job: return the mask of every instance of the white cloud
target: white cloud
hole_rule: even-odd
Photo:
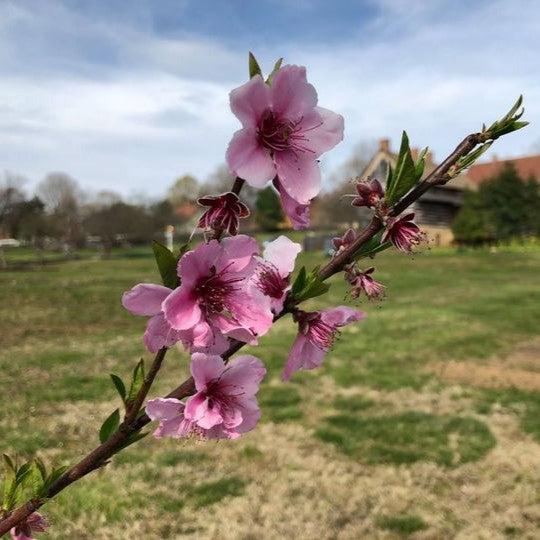
[[[203,177],[222,162],[226,146],[238,123],[228,110],[228,91],[245,79],[245,55],[241,41],[237,51],[220,43],[216,37],[165,38],[148,31],[85,19],[54,2],[41,2],[31,11],[14,4],[0,5],[0,82],[0,167],[28,175],[34,183],[50,170],[64,169],[89,187],[123,191],[144,190],[157,196],[178,174],[189,171]],[[390,136],[396,141],[404,127],[418,146],[430,145],[440,159],[466,133],[502,114],[520,92],[525,94],[528,119],[533,120],[540,114],[540,80],[537,56],[540,32],[540,19],[536,2],[524,1],[479,3],[458,13],[453,2],[377,1],[378,13],[359,40],[347,35],[337,44],[281,43],[263,50],[262,58],[266,66],[283,54],[289,61],[306,64],[319,93],[321,104],[342,113],[346,119],[346,141],[325,158],[326,169],[337,166],[359,140]],[[534,125],[526,131],[507,137],[495,147],[498,154],[513,155],[526,152],[540,139],[540,128]],[[85,43],[107,43],[107,53],[114,52],[114,62],[101,64],[81,46],[79,51],[65,32],[80,35]],[[16,38],[30,40],[35,33],[38,46],[30,42],[18,52]],[[43,39],[56,28],[63,29],[57,39]],[[32,29],[32,35],[17,35],[18,28]],[[66,58],[61,48],[71,46]]]

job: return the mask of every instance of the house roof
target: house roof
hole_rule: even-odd
[[[469,169],[468,174],[472,182],[477,185],[489,178],[495,177],[506,164],[513,164],[520,178],[525,179],[529,179],[532,175],[540,182],[540,154],[518,158],[500,160],[495,156],[490,162],[480,163],[473,166]]]

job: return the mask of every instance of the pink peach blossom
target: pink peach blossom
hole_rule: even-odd
[[[166,319],[162,310],[162,302],[174,291],[167,287],[155,284],[142,283],[123,293],[122,302],[125,309],[136,315],[150,317],[143,337],[143,341],[148,350],[154,353],[164,347],[170,347],[179,342],[189,351],[203,351],[217,353],[224,352],[228,347],[228,340],[217,332],[210,332],[205,325],[196,325],[186,330],[174,330]]]
[[[10,530],[10,533],[12,540],[34,540],[33,535],[34,532],[45,532],[49,525],[48,521],[43,516],[37,512],[33,512],[26,520]]]
[[[290,352],[282,374],[283,380],[288,380],[293,373],[301,369],[310,370],[321,365],[326,352],[330,349],[337,336],[339,328],[352,322],[361,320],[365,317],[365,313],[345,306],[339,306],[335,308],[331,308],[315,312],[298,311],[295,315],[295,319],[299,324],[299,332]]]
[[[413,221],[415,214],[413,213],[409,213],[401,217],[395,218],[389,218],[386,224],[386,229],[382,238],[382,242],[390,241],[397,249],[406,252],[411,252],[414,246],[420,244],[425,237],[425,235]]]
[[[186,331],[196,327],[200,332],[200,341],[208,346],[220,334],[246,342],[255,342],[257,337],[267,332],[273,320],[269,299],[254,287],[250,287],[250,279],[258,266],[255,257],[259,251],[256,240],[244,235],[225,238],[220,242],[212,240],[185,254],[179,262],[178,274],[181,279],[181,285],[165,298],[162,304],[163,311],[167,321],[174,330]]]
[[[256,397],[260,383],[266,372],[264,365],[258,358],[248,355],[238,356],[227,365],[220,356],[197,353],[192,355],[191,372],[195,383],[196,393],[187,400],[184,412],[184,417],[204,430],[219,428],[226,438],[237,438],[242,434],[253,429],[259,420],[260,412]]]
[[[259,74],[253,77],[250,81],[230,93],[231,110],[242,123],[242,128],[234,134],[227,151],[227,162],[232,172],[245,180],[253,187],[261,188],[276,176],[289,196],[300,204],[307,204],[320,192],[321,176],[317,159],[323,153],[331,149],[343,139],[343,117],[328,110],[317,106],[317,94],[313,86],[306,81],[306,68],[293,65],[285,65],[274,74],[271,86],[267,85]]]
[[[362,272],[357,269],[354,269],[347,272],[346,277],[351,284],[352,288],[350,293],[353,298],[359,298],[364,292],[369,299],[381,298],[385,295],[384,287],[385,286],[373,279],[372,274],[376,268],[371,267]]]
[[[301,245],[292,241],[287,237],[282,235],[275,240],[266,244],[263,253],[263,258],[259,260],[259,264],[257,268],[254,280],[255,286],[265,295],[270,298],[271,308],[274,313],[281,312],[286,295],[290,288],[290,276],[294,269],[295,261],[298,254],[302,249]]]

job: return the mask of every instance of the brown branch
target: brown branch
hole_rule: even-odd
[[[0,522],[0,537],[13,527],[26,519],[49,499],[53,497],[68,486],[89,473],[104,465],[127,441],[131,435],[139,431],[151,421],[146,414],[137,416],[139,410],[134,408],[135,412],[131,411],[119,428],[106,442],[99,445],[51,486],[45,499],[30,500],[15,510]],[[394,205],[388,214],[395,217],[433,186],[445,184],[451,177],[448,173],[460,158],[470,153],[475,146],[484,141],[486,134],[475,133],[466,137],[444,161],[421,182]],[[384,225],[380,217],[374,216],[368,225],[361,231],[353,244],[348,248],[331,259],[319,272],[320,277],[325,280],[340,271],[352,261],[357,251],[383,229]],[[193,394],[195,390],[193,378],[190,377],[166,396],[178,399],[183,399]],[[235,340],[222,356],[226,361],[246,344]],[[155,377],[167,349],[162,349],[157,354],[149,374]],[[142,399],[137,399],[138,408],[141,406],[151,385],[151,380],[149,385],[144,385],[141,389]],[[238,195],[245,181],[240,178],[236,178],[232,191]],[[287,308],[274,318],[274,321],[289,312]]]

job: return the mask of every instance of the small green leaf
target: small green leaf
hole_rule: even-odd
[[[106,442],[112,435],[117,430],[120,423],[120,414],[119,409],[116,409],[104,422],[100,429],[99,435],[99,439],[101,443]]]
[[[126,400],[126,395],[127,393],[125,385],[121,378],[117,375],[114,374],[110,374],[110,376],[114,385],[124,404],[125,404]]]
[[[271,85],[274,77],[277,72],[281,67],[283,60],[283,58],[279,58],[274,65],[272,72],[271,72],[266,81],[266,84]]]
[[[179,282],[178,281],[177,268],[178,260],[172,252],[168,248],[156,241],[154,241],[152,245],[157,265],[164,285],[172,289],[176,288]]]
[[[318,274],[319,267],[317,267],[308,273],[306,273],[305,267],[302,267],[291,290],[292,297],[297,302],[301,302],[308,299],[317,297],[329,291],[330,285],[321,280]]]
[[[257,75],[261,75],[262,77],[262,72],[260,67],[255,57],[252,52],[249,52],[249,75],[250,79]]]
[[[390,205],[398,200],[404,195],[417,183],[423,172],[425,153],[422,157],[419,163],[415,164],[411,154],[408,136],[404,130],[402,137],[399,153],[395,169],[392,176],[392,180],[389,187],[387,183],[385,195],[386,200]]]
[[[120,447],[118,451],[122,450],[133,444],[146,437],[151,432],[147,431],[149,432],[138,432],[131,435],[124,444]]]
[[[354,255],[354,259],[357,260],[361,258],[372,257],[378,253],[387,249],[393,245],[389,242],[380,243],[383,233],[382,230],[357,250]]]
[[[302,266],[292,286],[291,291],[292,295],[295,296],[303,290],[306,285],[306,278],[307,274],[305,266]]]
[[[37,470],[42,478],[43,481],[45,481],[47,477],[47,470],[45,465],[43,461],[39,458],[34,458],[34,462]]]
[[[142,358],[134,368],[132,380],[126,401],[126,405],[131,404],[137,395],[144,382],[145,376],[144,360]]]
[[[32,462],[28,462],[24,464],[17,470],[17,472],[15,477],[15,481],[16,485],[19,485],[23,483],[26,478],[30,473],[32,469]]]
[[[3,456],[4,461],[6,469],[7,470],[11,470],[14,474],[16,471],[16,466],[12,459],[11,460],[10,456],[4,453]]]
[[[45,481],[39,493],[38,497],[46,497],[49,489],[59,478],[63,476],[65,472],[69,469],[69,466],[59,466],[61,467],[54,468]]]

